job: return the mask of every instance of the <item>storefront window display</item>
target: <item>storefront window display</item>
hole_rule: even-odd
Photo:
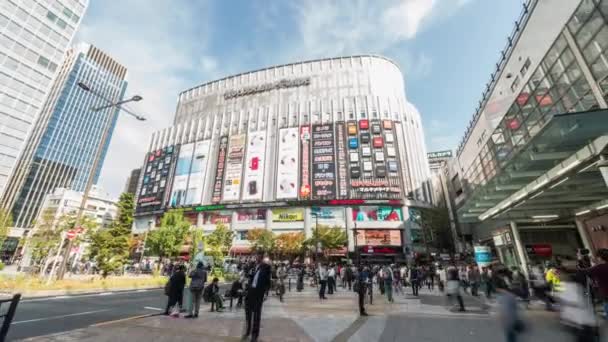
[[[402,221],[403,218],[401,209],[399,208],[378,206],[362,206],[360,207],[353,208],[353,220],[358,221]]]

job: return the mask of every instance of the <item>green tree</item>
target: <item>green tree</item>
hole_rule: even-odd
[[[182,210],[170,210],[163,215],[159,228],[151,231],[147,237],[146,248],[149,249],[151,254],[159,256],[160,262],[161,264],[164,257],[173,257],[178,255],[187,237],[191,224],[184,217]]]
[[[233,241],[234,236],[234,232],[230,230],[222,223],[218,223],[214,231],[210,234],[205,237],[205,250],[208,254],[214,258],[214,262],[216,266],[222,265],[224,258],[228,253]]]
[[[95,260],[104,278],[116,271],[121,269],[128,259],[130,254],[130,248],[133,244],[131,237],[131,231],[133,222],[134,206],[133,194],[123,192],[117,204],[118,210],[117,216],[109,229],[100,228],[90,233],[90,242],[89,257]]]
[[[285,257],[294,258],[303,253],[305,237],[305,234],[302,232],[294,232],[290,233],[286,233],[280,234],[276,237],[276,247],[277,253]]]
[[[4,209],[0,208],[0,246],[1,248],[8,235],[10,227],[14,224],[13,223],[12,216],[10,212]]]
[[[247,235],[247,238],[250,242],[254,251],[259,252],[264,252],[269,254],[275,251],[276,241],[276,236],[270,231],[266,229],[261,228],[257,228],[249,231]]]
[[[305,246],[314,250],[316,250],[316,245],[320,242],[323,249],[324,250],[341,248],[347,245],[348,240],[347,235],[343,227],[336,226],[332,227],[324,225],[320,225],[313,229],[312,236],[304,242]]]

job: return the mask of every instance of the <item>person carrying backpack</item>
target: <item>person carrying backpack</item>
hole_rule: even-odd
[[[190,311],[189,315],[185,316],[185,318],[197,318],[199,313],[200,306],[202,294],[205,284],[207,280],[207,273],[202,262],[198,262],[196,269],[191,272],[189,276],[191,279],[191,283],[189,288],[193,299],[193,304]]]

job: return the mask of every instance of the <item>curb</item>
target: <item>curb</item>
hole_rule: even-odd
[[[35,299],[48,299],[60,296],[74,297],[88,295],[93,295],[103,293],[109,293],[116,294],[114,293],[134,292],[140,290],[154,290],[161,289],[164,287],[144,287],[140,288],[130,288],[106,289],[102,289],[82,291],[58,291],[52,294],[37,295],[35,294],[23,294],[22,300]],[[11,296],[14,294],[2,293]]]

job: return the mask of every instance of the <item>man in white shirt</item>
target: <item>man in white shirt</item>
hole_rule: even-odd
[[[328,276],[328,272],[324,264],[319,264],[318,275],[319,273],[319,285],[320,283],[319,298],[322,299],[327,299],[325,296],[325,292],[327,284]]]
[[[328,270],[328,282],[327,280],[328,286],[328,294],[332,295],[333,294],[335,289],[336,289],[336,274],[335,267],[332,265],[331,265]]]

